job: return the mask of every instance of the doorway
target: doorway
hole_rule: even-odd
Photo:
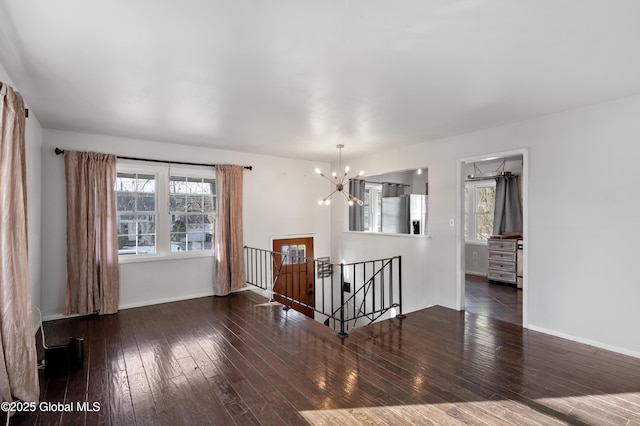
[[[528,188],[529,164],[528,149],[522,149],[511,151],[487,154],[480,156],[458,159],[457,209],[456,246],[458,263],[456,280],[458,309],[472,312],[493,309],[490,307],[505,304],[501,297],[497,297],[493,294],[483,294],[498,289],[501,285],[489,283],[485,275],[481,280],[467,274],[469,265],[479,260],[488,261],[487,246],[468,244],[467,235],[470,229],[469,222],[472,215],[465,211],[465,205],[469,204],[469,195],[466,183],[468,173],[468,166],[476,164],[495,164],[507,159],[520,158],[521,170],[516,171],[520,175],[522,212],[522,238],[524,250],[518,254],[522,264],[517,266],[522,275],[522,290],[513,290],[521,293],[515,300],[520,301],[520,307],[513,307],[522,314],[521,322],[523,327],[527,329],[528,272],[528,251],[526,247],[528,243]],[[474,292],[466,295],[466,289],[470,281]],[[474,272],[481,273],[482,266],[475,268]],[[477,286],[491,286],[479,290]],[[502,307],[507,312],[506,306]],[[486,172],[495,171],[491,169]],[[470,306],[466,307],[469,301]],[[506,315],[505,311],[501,314]],[[481,290],[481,294],[477,293]],[[501,303],[493,303],[497,301]]]
[[[276,277],[273,288],[275,300],[309,317],[314,318],[315,296],[315,285],[313,237],[301,237],[299,238],[273,239],[273,249],[274,254],[273,276]]]

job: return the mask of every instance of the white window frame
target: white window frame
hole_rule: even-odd
[[[155,224],[156,228],[155,237],[155,253],[150,254],[142,253],[119,255],[120,260],[130,257],[135,258],[148,258],[155,257],[158,253],[158,232],[159,220],[158,183],[158,171],[153,169],[140,167],[136,168],[119,168],[117,165],[117,173],[144,175],[142,174],[155,176],[155,211],[141,212],[139,213],[147,213],[155,215]]]
[[[215,179],[215,173],[203,173],[200,171],[186,170],[172,167],[167,175],[171,176],[185,178],[210,179]],[[180,212],[171,210],[170,203],[168,203],[169,221],[169,234],[171,234],[171,216],[175,214],[187,216],[197,215],[199,213],[190,211]],[[213,253],[213,237],[212,239],[212,249],[199,249],[185,250],[186,253],[194,253],[198,252],[205,253]],[[211,225],[215,224],[215,218],[216,214],[215,209],[215,203],[213,209],[214,222]],[[176,251],[170,253],[181,253],[184,251]],[[167,186],[167,192],[169,193],[170,186]],[[214,234],[214,230],[212,228],[212,235]],[[171,245],[169,249],[171,252]]]
[[[174,175],[200,178],[215,179],[215,170],[197,166],[171,166],[167,164],[152,164],[130,160],[118,160],[116,168],[117,172],[132,173],[156,174],[157,178],[156,185],[156,254],[124,255],[119,256],[119,263],[123,264],[132,263],[191,258],[214,257],[213,244],[211,250],[184,251],[170,252],[170,236],[171,230],[169,196],[169,174]],[[215,233],[213,239],[215,240]]]
[[[380,232],[380,226],[378,218],[379,214],[379,201],[381,198],[382,184],[378,183],[365,182],[365,191],[370,191],[369,201],[369,205],[367,206],[369,210],[369,227],[363,231],[365,232]]]
[[[465,189],[470,191],[468,211],[464,205],[465,209],[464,213],[467,219],[468,227],[468,235],[465,235],[465,242],[469,244],[487,245],[487,239],[477,239],[477,226],[478,222],[477,220],[478,216],[477,207],[477,188],[491,187],[495,188],[496,184],[495,180],[490,180],[484,180],[465,182]],[[495,210],[495,203],[494,208]]]

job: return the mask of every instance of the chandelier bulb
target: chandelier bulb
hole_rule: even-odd
[[[337,173],[336,172],[332,172],[332,175],[335,179],[337,177]]]
[[[329,199],[325,199],[324,201],[324,205],[330,205],[331,200]]]
[[[349,200],[348,202],[349,206],[353,206],[354,204],[353,200]]]
[[[315,168],[315,173],[318,174],[322,174],[322,172],[319,168]]]
[[[363,176],[365,172],[363,171],[365,170],[361,170],[358,174],[359,177]]]
[[[318,203],[318,205],[323,205],[324,204],[324,200],[319,200]]]
[[[348,167],[347,165],[345,168],[345,173],[348,173],[350,169],[349,165]]]

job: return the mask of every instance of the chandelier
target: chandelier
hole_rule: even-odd
[[[347,189],[347,185],[352,178],[348,178],[349,166],[345,166],[343,174],[339,175],[335,172],[332,172],[332,179],[323,174],[319,168],[315,168],[315,172],[329,181],[335,186],[335,189],[328,195],[317,203],[321,205],[329,205],[333,196],[338,193],[342,193],[351,207],[356,203],[361,206],[365,203],[358,198],[350,194]],[[341,152],[344,147],[343,143],[335,146],[339,149],[339,165],[338,169],[342,171],[341,158]],[[361,171],[354,177],[359,177],[363,175],[365,171]]]

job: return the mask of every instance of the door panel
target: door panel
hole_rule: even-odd
[[[315,286],[313,242],[313,237],[302,238],[278,239],[273,241],[274,260],[273,271],[276,278],[273,291],[282,294],[289,298],[296,300],[308,306],[306,307],[287,300],[283,297],[274,294],[274,299],[279,302],[285,304],[310,317],[314,317],[314,312],[311,308],[315,306]]]

